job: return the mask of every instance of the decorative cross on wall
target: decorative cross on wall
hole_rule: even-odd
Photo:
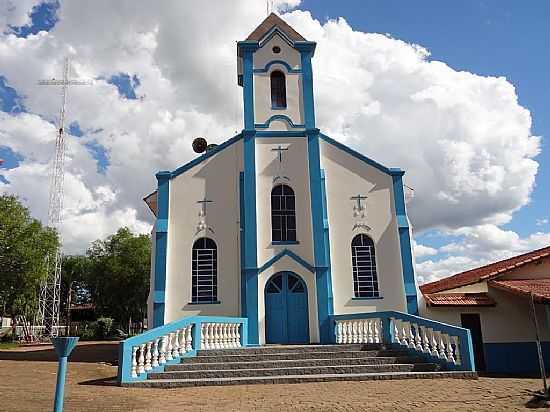
[[[288,147],[283,148],[280,144],[277,148],[274,148],[270,150],[276,152],[277,152],[277,156],[279,161],[278,168],[278,175],[274,177],[273,182],[274,182],[279,179],[283,179],[290,180],[286,175],[285,177],[282,173],[283,165],[283,152],[288,151]]]
[[[199,211],[199,222],[197,226],[197,229],[196,234],[197,234],[204,230],[208,230],[214,233],[214,230],[209,226],[206,223],[207,207],[208,203],[213,203],[213,201],[206,198],[206,196],[201,200],[197,201],[197,203],[201,205],[201,209]]]
[[[350,200],[356,201],[353,207],[353,217],[359,219],[354,225],[352,230],[359,228],[363,228],[368,231],[372,229],[364,222],[360,220],[365,218],[366,206],[361,202],[367,199],[367,197],[359,194],[358,195],[350,197]]]

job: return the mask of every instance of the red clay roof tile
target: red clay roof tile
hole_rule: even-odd
[[[524,265],[550,256],[550,246],[497,262],[463,272],[437,281],[425,284],[420,286],[420,290],[424,295],[439,292],[464,286],[476,283],[482,280],[490,280],[501,274],[513,269]]]
[[[540,303],[550,303],[550,278],[543,278],[541,279],[511,280],[495,280],[488,282],[489,286],[497,288],[516,295],[524,296],[528,296],[533,293],[535,302]]]
[[[449,293],[447,294],[427,294],[425,297],[428,306],[493,306],[497,303],[486,293]]]

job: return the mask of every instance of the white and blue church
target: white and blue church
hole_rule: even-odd
[[[149,327],[157,327],[191,315],[240,317],[248,319],[247,334],[248,344],[328,343],[334,341],[333,316],[395,311],[416,315],[418,311],[410,226],[406,211],[402,169],[385,166],[332,139],[316,127],[312,61],[317,43],[308,41],[275,14],[270,14],[247,38],[237,43],[238,85],[243,89],[244,127],[241,132],[177,169],[157,172],[158,189],[144,199],[156,216],[153,232],[152,265],[148,306]]]

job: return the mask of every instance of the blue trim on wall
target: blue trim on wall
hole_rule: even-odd
[[[392,176],[393,184],[393,191],[399,238],[404,287],[407,303],[407,310],[409,314],[418,315],[418,304],[414,273],[412,254],[412,248],[408,220],[407,220],[402,177],[405,172],[396,169],[389,169],[393,172]]]
[[[244,252],[245,248],[245,215],[244,182],[244,172],[239,172],[239,188],[240,210],[240,233],[239,237],[240,241],[240,256],[241,278],[241,316],[245,316],[247,311],[246,306],[246,273],[244,269],[245,265],[245,256]]]
[[[294,69],[286,62],[282,60],[272,60],[266,64],[264,68],[257,68],[253,69],[253,73],[267,73],[272,65],[279,64],[285,67],[288,73],[300,73],[303,71],[300,69]]]
[[[244,121],[244,130],[252,130],[254,127],[254,104],[253,81],[253,53],[257,50],[258,46],[257,42],[238,42],[238,49],[242,57],[243,65],[243,99]]]
[[[167,243],[168,229],[169,207],[170,171],[160,171],[156,175],[158,185],[157,204],[157,221],[155,227],[155,260],[154,277],[153,310],[153,328],[164,325],[165,307],[166,272],[167,254]]]
[[[269,128],[270,125],[272,121],[279,120],[285,121],[292,128],[303,128],[306,126],[303,124],[294,124],[293,122],[288,116],[280,114],[275,114],[270,117],[265,123],[257,123],[253,126],[258,129],[264,129]]]
[[[252,344],[259,344],[258,282],[257,243],[256,189],[255,152],[255,130],[244,130],[244,176],[243,180],[244,188],[244,264],[241,269],[244,271],[245,285],[245,296],[246,302],[244,315],[249,319],[248,336],[248,341]]]
[[[315,265],[316,284],[319,328],[320,334],[320,343],[327,343],[332,342],[333,338],[330,317],[333,313],[333,300],[330,261],[330,251],[328,235],[328,220],[326,208],[326,196],[324,196],[324,180],[320,165],[319,129],[310,129],[306,131],[308,142],[308,158],[311,211],[312,218],[313,242]]]
[[[329,143],[351,155],[356,158],[381,171],[389,175],[392,175],[402,173],[401,169],[395,169],[386,167],[343,144],[321,133],[320,138]]]
[[[503,342],[501,343],[485,343],[484,347],[486,368],[488,373],[511,375],[525,375],[540,376],[540,372],[536,344],[535,342]],[[550,370],[550,342],[541,342],[542,349],[545,367],[547,371]]]
[[[290,137],[288,138],[301,137],[305,137],[305,130],[297,131],[294,130],[290,131],[257,131],[256,133],[256,137],[259,138],[283,138]]]
[[[183,165],[171,172],[170,177],[173,178],[185,172],[195,166],[208,159],[226,148],[242,139],[242,133],[240,133],[211,149],[202,155]]]
[[[295,253],[288,249],[284,249],[283,251],[274,256],[265,263],[260,267],[258,273],[262,273],[263,272],[272,266],[278,261],[285,256],[287,256],[295,261],[304,268],[312,273],[315,273],[315,268],[309,263],[304,259]]]

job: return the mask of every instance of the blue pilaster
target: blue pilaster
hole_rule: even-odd
[[[253,54],[258,48],[258,42],[250,41],[243,41],[238,43],[238,55],[242,58],[243,70],[243,98],[244,120],[244,130],[254,130],[254,101],[253,78]]]
[[[399,237],[404,286],[407,304],[407,313],[414,315],[418,315],[418,305],[417,294],[414,276],[414,272],[412,254],[412,249],[408,219],[407,219],[403,186],[402,178],[404,171],[397,169],[390,169],[393,182],[393,190]]]
[[[167,257],[168,218],[169,216],[169,197],[170,179],[171,173],[167,171],[161,171],[156,174],[158,184],[157,199],[157,217],[155,225],[155,257],[154,278],[153,301],[153,327],[164,326],[165,308],[166,269]]]
[[[259,343],[258,284],[257,241],[256,191],[255,154],[255,131],[251,130],[243,130],[244,142],[244,158],[243,191],[242,215],[244,219],[242,223],[243,227],[243,250],[242,255],[244,260],[241,264],[241,274],[243,281],[244,303],[242,309],[243,313],[242,316],[247,317],[249,321],[248,330],[248,342],[253,345]]]
[[[303,42],[295,42],[295,48],[300,51],[301,56],[303,97],[305,128],[308,129],[315,129],[314,95],[313,97],[313,76],[311,60],[314,54],[316,43],[305,41]]]
[[[326,200],[324,174],[320,167],[319,129],[308,129],[306,133],[308,141],[308,159],[310,184],[313,237],[316,282],[318,318],[321,343],[329,343],[333,341],[333,331],[331,326],[330,317],[333,313],[333,302],[330,259],[330,246],[328,235],[328,217],[326,207]]]

